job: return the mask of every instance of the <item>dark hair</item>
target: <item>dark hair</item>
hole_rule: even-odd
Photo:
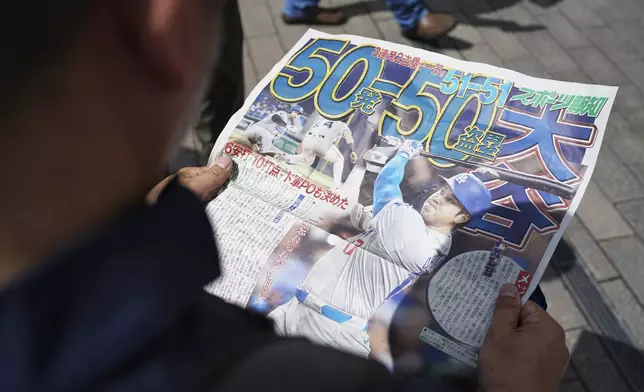
[[[433,182],[427,186],[421,189],[421,190],[413,200],[412,199],[411,205],[414,209],[420,213],[425,202],[430,196],[436,192],[441,188],[446,185],[446,182],[442,181],[438,182]],[[455,225],[452,231],[460,229],[469,223],[471,219],[465,222]],[[463,207],[461,211],[471,216],[467,210]]]
[[[0,85],[2,89],[0,96],[0,118],[4,118],[6,114],[12,111],[27,94],[36,87],[50,71],[52,63],[69,41],[73,34],[77,32],[87,18],[89,11],[97,5],[98,1],[80,0],[44,0],[38,1],[23,0],[8,2],[0,20],[0,35],[2,42],[0,53]]]

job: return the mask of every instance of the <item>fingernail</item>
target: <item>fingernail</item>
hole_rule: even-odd
[[[499,294],[499,296],[516,298],[518,295],[518,289],[514,284],[510,283],[505,283],[501,288]]]
[[[223,156],[217,159],[215,163],[217,166],[225,170],[226,170],[230,167],[232,163],[232,159],[228,156],[227,155],[223,155]]]

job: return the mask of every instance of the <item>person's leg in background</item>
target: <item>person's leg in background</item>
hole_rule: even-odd
[[[285,0],[285,5],[282,14],[283,21],[287,24],[312,24],[337,25],[345,23],[347,18],[345,14],[339,10],[319,7],[319,0]]]
[[[391,10],[402,31],[403,35],[411,39],[424,40],[435,39],[445,35],[454,28],[456,21],[451,15],[434,13],[429,10],[423,0],[386,0],[387,7]]]

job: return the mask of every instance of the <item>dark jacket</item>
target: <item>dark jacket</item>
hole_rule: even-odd
[[[220,275],[213,233],[201,202],[187,190],[174,183],[162,194],[156,206],[140,205],[51,259],[0,291],[0,391],[36,391],[40,392],[73,391],[290,391],[375,391],[392,389],[397,385],[380,365],[300,340],[288,340],[276,337],[268,319],[228,304],[204,291],[202,287]]]

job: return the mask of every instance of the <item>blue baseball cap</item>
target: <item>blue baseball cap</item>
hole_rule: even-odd
[[[479,178],[472,174],[468,173],[461,173],[449,178],[442,177],[451,189],[457,199],[472,217],[477,216],[482,216],[485,211],[492,207],[491,196],[486,186]]]
[[[300,113],[300,114],[304,114],[304,108],[299,105],[292,105],[291,107],[291,111],[296,111]]]

